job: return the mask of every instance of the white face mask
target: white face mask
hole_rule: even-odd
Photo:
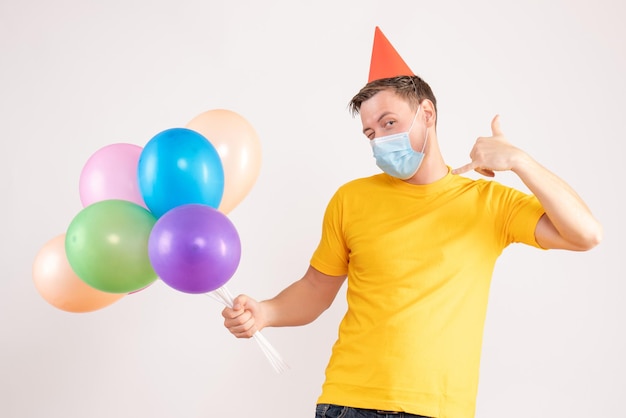
[[[427,140],[428,126],[426,129],[424,144],[421,152],[414,151],[411,146],[409,134],[415,122],[418,113],[422,105],[420,105],[408,131],[377,138],[370,141],[377,166],[389,175],[404,180],[411,178],[418,170],[425,156],[424,152]]]

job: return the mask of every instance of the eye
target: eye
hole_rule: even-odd
[[[391,127],[397,122],[394,120],[390,120],[385,123],[385,127]]]

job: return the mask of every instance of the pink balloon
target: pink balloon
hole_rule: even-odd
[[[138,175],[138,161],[143,148],[137,145],[125,143],[116,143],[103,147],[97,151],[88,159],[81,172],[79,183],[79,193],[83,208],[98,201],[113,199],[126,200],[146,208],[146,206],[139,188]]]

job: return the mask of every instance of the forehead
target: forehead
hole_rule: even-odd
[[[411,110],[409,101],[392,90],[382,90],[361,104],[360,111],[361,119],[364,124],[372,120],[376,120],[382,113],[389,113],[400,114]]]

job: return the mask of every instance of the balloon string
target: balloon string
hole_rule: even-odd
[[[270,343],[261,333],[260,331],[255,331],[252,337],[257,343],[275,371],[280,374],[290,368],[280,355]],[[234,298],[226,286],[224,286],[205,294],[210,297],[228,307],[232,308],[233,304]]]

